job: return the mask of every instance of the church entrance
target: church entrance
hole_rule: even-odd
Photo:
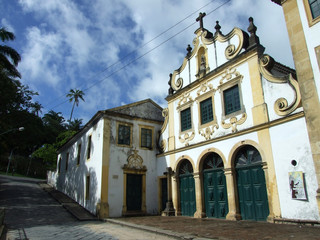
[[[181,164],[179,168],[179,180],[180,188],[179,186],[180,194],[180,202],[181,212],[182,216],[194,216],[196,209],[195,185],[195,183],[193,175],[193,169],[192,165],[189,161],[185,159]]]
[[[141,211],[142,201],[142,175],[138,174],[127,174],[127,180],[126,197],[127,195],[126,201],[127,211]]]
[[[235,161],[236,175],[237,186],[238,192],[239,202],[239,206],[242,219],[247,220],[265,221],[269,215],[269,211],[267,193],[266,187],[264,170],[262,168],[262,161],[261,156],[257,149],[252,146],[244,146],[236,155]]]
[[[228,203],[226,183],[226,179],[223,171],[224,167],[223,161],[219,155],[215,153],[210,153],[205,156],[203,163],[203,183],[205,204],[206,216],[210,218],[225,218],[228,211]]]

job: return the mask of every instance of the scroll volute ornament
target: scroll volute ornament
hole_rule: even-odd
[[[238,28],[234,28],[233,30],[226,35],[223,35],[220,30],[215,33],[213,37],[209,38],[208,37],[208,32],[204,31],[201,36],[201,39],[204,44],[208,45],[212,44],[217,41],[222,42],[220,43],[226,42],[233,38],[235,36],[239,37],[239,43],[236,47],[234,44],[229,44],[225,50],[225,53],[226,59],[230,60],[237,56],[240,52],[242,48],[246,49],[248,46],[248,39],[249,37],[247,33],[242,30]]]
[[[185,68],[189,59],[190,59],[195,55],[198,50],[199,44],[199,40],[197,36],[193,41],[193,45],[194,47],[192,51],[188,51],[187,55],[184,59],[182,64],[179,68],[175,70],[171,76],[170,82],[171,80],[171,86],[174,91],[176,91],[182,88],[183,86],[183,80],[180,76],[179,78],[178,76]]]
[[[274,109],[277,115],[281,116],[285,116],[288,115],[297,109],[301,104],[301,96],[299,86],[297,80],[293,77],[291,73],[286,74],[282,76],[276,76],[271,73],[271,71],[274,67],[275,63],[274,59],[270,56],[266,54],[264,54],[259,60],[259,68],[260,72],[267,81],[278,84],[288,84],[292,89],[294,93],[294,98],[293,100],[289,105],[287,100],[283,97],[280,98],[275,101],[274,105]]]

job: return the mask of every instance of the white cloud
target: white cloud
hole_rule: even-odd
[[[60,95],[65,93],[71,88],[79,88],[84,89],[103,79],[103,81],[86,91],[85,103],[79,105],[78,114],[83,117],[87,115],[92,116],[96,111],[147,98],[152,98],[164,106],[168,88],[169,74],[180,66],[186,53],[187,44],[192,44],[194,32],[200,25],[194,22],[200,11],[208,13],[203,22],[206,28],[214,32],[215,21],[219,19],[222,31],[225,35],[235,27],[239,27],[246,31],[249,24],[247,20],[250,16],[254,17],[261,43],[266,47],[266,52],[273,56],[276,60],[288,65],[293,65],[282,9],[270,1],[256,1],[252,0],[232,1],[212,13],[212,11],[224,1],[212,1],[209,5],[207,0],[189,1],[156,0],[152,1],[146,0],[125,1],[95,0],[94,4],[90,2],[70,0],[61,1],[21,0],[19,2],[24,12],[34,16],[39,25],[28,28],[26,37],[27,42],[22,52],[23,61],[20,67],[22,74],[38,88],[47,86],[53,92]],[[193,11],[193,15],[159,37],[148,43],[153,38],[188,16]],[[65,104],[59,111],[69,113],[69,106]],[[186,27],[194,23],[191,27],[176,36],[173,36]],[[134,50],[138,50],[126,59],[120,59]],[[173,38],[154,50],[152,49],[172,37]],[[127,66],[126,65],[144,54],[140,59]],[[199,11],[198,8],[208,5]],[[117,62],[114,66],[107,68]]]
[[[61,47],[61,38],[58,34],[41,32],[40,28],[34,27],[28,29],[27,36],[28,42],[22,54],[22,60],[19,66],[19,70],[23,73],[24,78],[32,82],[38,83],[45,82],[52,86],[54,86],[60,82],[60,76],[57,64],[60,57],[56,50]]]
[[[7,31],[9,31],[13,33],[15,33],[15,29],[14,28],[9,22],[6,18],[2,18],[1,21],[1,27],[5,27]]]

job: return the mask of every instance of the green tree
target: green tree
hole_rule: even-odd
[[[16,68],[18,64],[21,60],[21,58],[18,52],[9,46],[1,44],[0,47],[0,67],[1,72],[4,72],[8,77],[12,77],[17,78],[15,77],[21,78],[20,74]],[[15,35],[11,32],[7,31],[4,27],[0,28],[0,38],[2,42],[9,41],[9,40],[13,41],[15,39]]]
[[[53,170],[56,168],[57,156],[57,150],[67,142],[76,132],[77,131],[68,130],[63,132],[58,135],[55,142],[51,144],[45,144],[34,152],[33,151],[32,158],[41,159],[44,163],[45,164],[47,169],[49,169]]]
[[[80,99],[84,101],[85,101],[83,97],[85,95],[83,91],[76,89],[70,89],[69,93],[65,96],[68,97],[70,102],[73,102],[73,106],[72,108],[70,117],[69,121],[71,121],[74,109],[75,104],[77,106],[79,105],[79,101]]]
[[[42,119],[46,130],[47,137],[45,142],[48,143],[54,143],[58,135],[66,130],[65,120],[61,112],[56,112],[52,110],[51,109],[48,113],[44,114],[44,115]]]
[[[41,108],[42,110],[42,105],[38,102],[34,102],[36,103],[32,103],[31,110],[32,108],[32,113],[38,116],[39,116],[39,113],[42,113]]]
[[[13,114],[17,111],[24,110],[28,110],[32,105],[31,101],[33,96],[39,94],[32,91],[26,86],[25,86],[17,79],[22,77],[16,68],[21,59],[19,53],[12,48],[4,44],[0,44],[0,131],[4,129],[8,122],[6,120],[9,114]],[[4,28],[0,28],[0,38],[3,43],[7,41],[16,39],[13,33],[9,32]]]
[[[68,125],[67,126],[68,130],[79,131],[82,127],[82,119],[75,119],[72,121],[68,121]]]

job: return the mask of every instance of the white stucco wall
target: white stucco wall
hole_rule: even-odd
[[[252,94],[247,94],[252,92],[248,64],[244,62],[234,68],[243,76],[241,83],[242,97],[243,103],[247,117],[246,121],[242,124],[237,126],[238,131],[248,128],[253,126],[253,118],[251,108],[253,107],[253,103]],[[220,128],[216,129],[212,137],[213,138],[226,135],[232,133],[232,128],[224,129],[221,125],[221,121],[223,120],[223,116],[222,99],[221,95],[223,92],[219,90],[220,82],[223,74],[222,74],[211,80],[207,82],[212,85],[216,91],[213,97],[214,98],[213,102],[215,110],[215,115]],[[195,138],[189,142],[189,145],[205,141],[205,138],[198,133],[199,129],[199,112],[200,110],[197,101],[192,101],[194,102],[190,105],[191,109],[192,121],[193,126],[192,127],[195,132]],[[185,146],[185,143],[179,141],[179,136],[181,136],[180,127],[180,112],[178,109],[180,98],[174,101],[174,111],[173,115],[174,119],[174,127],[176,148],[181,148]],[[195,88],[190,91],[190,97],[194,100],[196,99],[199,88]],[[167,135],[168,127],[163,135],[163,138],[166,139]],[[189,130],[185,132],[191,133],[193,130]],[[236,116],[240,119],[241,115]]]
[[[87,131],[82,133],[74,139],[74,141],[58,155],[58,160],[61,156],[62,159],[60,173],[57,174],[57,182],[56,186],[59,191],[61,191],[69,196],[92,213],[96,215],[96,205],[100,201],[101,183],[102,146],[103,130],[103,119],[100,119],[100,121],[94,125]],[[90,195],[88,200],[85,199],[86,191],[86,179],[89,174],[90,176]],[[91,143],[91,156],[89,160],[87,159],[88,139],[90,135],[92,136]],[[77,166],[77,161],[78,147],[81,142],[81,155],[80,164]],[[69,152],[68,168],[66,172],[66,155]]]
[[[289,106],[291,104],[294,99],[295,95],[294,89],[288,84],[287,83],[279,84],[270,82],[263,77],[262,78],[262,84],[265,102],[266,102],[268,110],[269,121],[272,121],[280,118],[280,117],[275,111],[275,110],[274,106],[276,101],[280,98],[285,98],[287,101]],[[296,109],[293,113],[300,112],[302,111],[302,107]]]
[[[274,159],[277,181],[282,217],[285,218],[295,219],[320,220],[317,208],[316,198],[317,184],[313,160],[309,144],[305,121],[304,117],[293,121],[279,125],[270,129],[270,134],[272,142],[273,157]],[[305,187],[307,195],[307,200],[295,200],[290,196],[292,196],[289,184],[289,172],[294,172],[297,171],[301,171],[304,173],[305,181]],[[295,159],[298,165],[294,166],[290,162]]]
[[[143,158],[143,164],[147,168],[146,177],[146,205],[148,214],[158,214],[158,188],[156,163],[156,135],[161,128],[161,124],[154,123],[113,117],[111,120],[111,124],[110,151],[109,176],[109,190],[108,194],[109,212],[109,217],[119,217],[122,215],[124,192],[124,179],[123,166],[128,163],[127,161],[128,157],[132,154],[134,149],[138,150],[138,154]],[[117,122],[120,122],[133,124],[132,132],[133,136],[132,141],[132,147],[122,147],[116,144],[117,129],[116,126]],[[140,149],[139,125],[154,127],[153,142],[154,146],[153,150]]]

